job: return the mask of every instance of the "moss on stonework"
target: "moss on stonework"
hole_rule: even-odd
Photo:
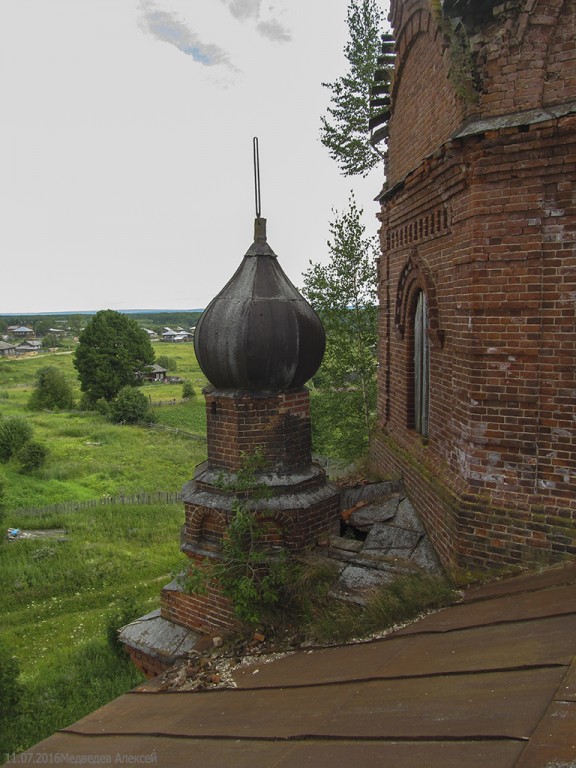
[[[473,570],[473,563],[503,561],[502,567],[482,569],[481,578],[498,578],[529,567],[550,565],[568,557],[572,542],[576,541],[576,528],[557,520],[552,523],[543,505],[517,509],[494,503],[489,492],[484,489],[460,495],[412,453],[384,431],[380,436],[383,448],[403,466],[418,474],[450,518],[444,520],[453,532],[451,578],[460,585],[479,580],[481,576]],[[480,527],[486,528],[486,535],[480,539],[484,544],[470,554],[462,553],[461,547],[476,540],[465,531],[474,527],[475,520]],[[490,545],[491,539],[502,539],[493,529],[497,525],[505,526],[508,533],[503,537],[501,548],[495,549]],[[540,543],[530,544],[531,532],[535,530],[542,531],[546,536]],[[511,530],[521,536],[521,544],[508,539]],[[563,538],[562,542],[554,541],[554,536]],[[560,545],[565,551],[557,551]],[[521,526],[516,531],[515,524]]]
[[[433,490],[440,500],[448,506],[453,512],[457,512],[462,506],[469,508],[477,505],[477,501],[472,502],[461,499],[456,493],[440,480],[436,474],[420,461],[411,453],[396,442],[393,438],[388,435],[383,435],[382,439],[388,449],[392,453],[404,464],[412,467]]]
[[[465,30],[462,26],[454,27],[450,21],[442,25],[450,56],[450,62],[449,79],[454,88],[457,95],[468,105],[477,105],[482,88],[480,76],[474,61],[469,40]]]

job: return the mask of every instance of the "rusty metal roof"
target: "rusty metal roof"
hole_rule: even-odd
[[[250,768],[352,765],[359,761],[365,767],[388,765],[403,768],[419,765],[466,768],[476,766],[532,768],[576,766],[576,562],[535,573],[526,574],[467,591],[461,603],[428,616],[384,638],[356,645],[302,651],[267,663],[265,656],[232,672],[236,688],[203,692],[165,692],[152,680],[30,749],[26,755],[67,755],[69,762],[75,758],[146,763],[175,768],[186,766]]]

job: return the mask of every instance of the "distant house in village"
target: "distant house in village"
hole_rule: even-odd
[[[162,341],[166,342],[170,342],[173,341],[174,336],[178,335],[177,334],[174,330],[168,327],[164,327],[161,336]]]
[[[4,357],[13,356],[16,354],[16,346],[4,341],[0,341],[0,357]]]
[[[161,366],[155,363],[144,371],[138,373],[139,379],[140,377],[143,381],[156,383],[166,381],[167,374],[167,370]]]
[[[7,331],[13,336],[17,338],[34,338],[36,334],[33,329],[26,326],[10,326]]]
[[[42,348],[42,344],[41,340],[35,339],[27,339],[16,346],[16,354],[22,354],[32,352],[39,352]]]
[[[180,328],[176,330],[169,328],[165,328],[162,334],[162,341],[167,342],[182,342],[190,340],[190,334],[184,330]]]
[[[159,339],[158,334],[154,331],[150,329],[144,329],[144,330],[148,336],[148,337],[150,341],[155,341]]]

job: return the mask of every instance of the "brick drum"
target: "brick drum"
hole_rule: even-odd
[[[401,477],[444,563],[459,569],[501,569],[576,556],[575,329],[576,287],[576,0],[513,0],[505,4],[473,2],[461,4],[460,22],[424,0],[392,0],[390,16],[397,44],[385,185],[379,197],[382,253],[379,266],[380,316],[378,430],[372,446],[372,461],[382,475]],[[426,431],[415,423],[415,316],[417,300],[421,292],[427,299],[429,415]]]
[[[208,389],[205,393],[207,421],[208,460],[196,469],[195,478],[184,487],[185,523],[182,530],[181,548],[195,566],[209,574],[212,564],[218,561],[222,543],[233,515],[234,492],[226,489],[234,484],[237,472],[244,464],[246,457],[259,453],[264,464],[255,477],[267,487],[269,497],[253,506],[253,513],[265,528],[265,543],[271,547],[283,547],[295,553],[314,546],[320,538],[339,531],[339,492],[327,482],[323,470],[312,462],[309,392],[305,387],[276,394],[252,393],[241,391]],[[216,583],[210,582],[204,594],[186,594],[180,587],[170,584],[161,591],[161,617],[204,635],[236,630],[239,625],[229,602],[221,593]]]
[[[213,390],[205,393],[206,405],[208,449],[208,461],[211,467],[234,471],[241,468],[244,456],[253,454],[258,450],[263,454],[268,465],[276,471],[290,472],[299,470],[309,465],[311,453],[311,435],[309,393],[305,388],[275,395]]]

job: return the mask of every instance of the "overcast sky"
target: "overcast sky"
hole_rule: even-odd
[[[268,221],[268,240],[289,278],[299,287],[309,260],[325,262],[332,209],[345,210],[351,188],[364,211],[367,229],[377,234],[375,197],[383,182],[381,167],[365,178],[343,178],[319,140],[320,117],[329,103],[329,91],[320,85],[345,73],[346,11],[349,0],[0,0],[0,313],[146,308],[187,309],[204,307],[231,276],[253,239],[254,206],[252,137],[259,136],[262,214]]]

